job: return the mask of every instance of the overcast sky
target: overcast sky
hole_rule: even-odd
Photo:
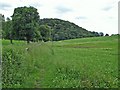
[[[5,15],[5,17],[9,17],[12,16],[14,9],[14,8],[24,6],[32,6],[38,9],[39,14],[41,19],[44,18],[58,18],[63,20],[67,20],[76,24],[90,31],[102,32],[106,34],[106,33],[111,34],[117,34],[118,32],[118,1],[120,0],[0,0],[0,13]]]

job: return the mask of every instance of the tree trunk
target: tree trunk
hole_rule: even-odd
[[[29,44],[30,43],[30,39],[29,35],[26,35],[27,44]]]
[[[10,43],[13,44],[12,39],[12,34],[10,32]]]
[[[10,43],[13,44],[12,39],[10,39]]]
[[[31,41],[27,40],[27,44],[31,43],[29,42]]]

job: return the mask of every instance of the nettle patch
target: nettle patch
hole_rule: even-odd
[[[22,72],[20,72],[21,70],[19,69],[22,69],[22,64],[23,58],[21,54],[20,52],[19,54],[19,52],[12,49],[10,49],[6,48],[8,49],[3,49],[2,58],[2,85],[3,89],[5,86],[5,88],[16,87],[20,87],[21,86],[25,76],[24,76]]]

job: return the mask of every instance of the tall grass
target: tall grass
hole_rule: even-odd
[[[14,45],[10,45],[5,39],[3,42],[3,76],[3,87],[22,88],[79,88],[77,87],[84,88],[84,87],[91,88],[117,88],[118,86],[118,46],[117,37],[113,36],[115,37],[105,37],[93,38],[77,39],[61,41],[50,43],[52,42],[42,43],[32,43],[28,45],[24,42],[14,41]],[[27,51],[26,48],[30,48]]]

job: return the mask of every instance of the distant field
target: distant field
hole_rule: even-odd
[[[3,48],[3,55],[2,53],[3,61],[3,66],[2,64],[3,70],[2,76],[3,78],[3,87],[5,87],[10,88],[8,87],[19,88],[23,87],[26,88],[74,88],[78,87],[81,88],[85,87],[92,88],[96,87],[97,88],[117,88],[118,86],[118,40],[117,36],[111,36],[109,37],[101,37],[87,38],[75,39],[53,42],[47,42],[31,43],[28,45],[23,41],[13,41],[13,45],[10,44],[8,40],[2,40]],[[26,48],[30,48],[27,51]]]

